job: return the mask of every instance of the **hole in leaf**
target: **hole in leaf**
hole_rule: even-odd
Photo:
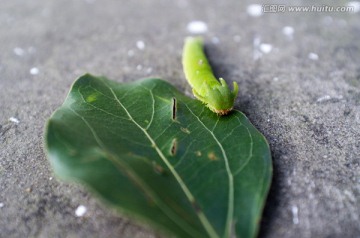
[[[170,154],[173,156],[177,155],[176,154],[177,148],[177,140],[175,137],[172,141],[172,145],[170,150]]]
[[[174,96],[172,99],[173,104],[172,105],[172,119],[175,120],[176,120],[176,112],[177,108],[175,107],[177,107],[176,103],[176,99]]]

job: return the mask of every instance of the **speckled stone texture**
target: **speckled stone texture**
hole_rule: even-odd
[[[116,237],[129,238],[162,237],[159,232],[116,214],[78,184],[69,184],[54,177],[43,150],[43,133],[46,120],[63,101],[73,81],[85,72],[106,76],[119,82],[154,76],[167,80],[184,92],[191,92],[182,72],[181,55],[183,40],[189,34],[187,24],[196,20],[204,21],[208,29],[204,34],[208,55],[216,73],[229,81],[236,80],[241,88],[236,108],[244,112],[269,141],[273,153],[274,177],[261,226],[260,237],[360,237],[360,17],[360,13],[316,12],[261,13],[247,8],[254,2],[233,0],[222,1],[158,0],[141,1],[95,0],[66,0],[58,1],[36,0],[1,0],[0,8],[0,237]],[[314,1],[284,1],[285,5],[312,5]],[[347,5],[346,1],[322,1],[315,4]],[[77,217],[75,211],[82,204],[88,209],[82,217]]]

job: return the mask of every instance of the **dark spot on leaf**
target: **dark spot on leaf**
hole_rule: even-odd
[[[215,160],[219,160],[218,159],[215,154],[214,152],[210,152],[209,154],[208,152],[208,158],[213,161]]]
[[[192,205],[196,213],[200,213],[201,211],[201,209],[199,205],[195,200],[194,202],[193,200]]]
[[[176,120],[176,112],[177,108],[175,107],[177,107],[176,103],[176,99],[174,96],[172,99],[173,104],[172,102],[172,119],[175,120]]]
[[[186,128],[181,127],[181,129],[180,127],[181,131],[187,134],[190,134],[190,131]]]
[[[154,170],[156,173],[161,175],[165,173],[165,170],[162,166],[158,165],[155,161],[152,162]]]
[[[172,144],[170,152],[172,156],[175,156],[176,155],[177,147],[177,140],[175,137],[172,141]]]

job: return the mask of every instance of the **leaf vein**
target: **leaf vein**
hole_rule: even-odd
[[[229,165],[229,162],[225,151],[222,145],[219,141],[215,135],[200,119],[186,104],[185,105],[193,116],[197,119],[202,126],[211,134],[214,140],[215,140],[219,147],[222,152],[228,177],[229,183],[229,192],[228,197],[229,195],[228,207],[224,237],[228,237],[231,232],[231,227],[233,222],[232,222],[234,214],[234,188],[233,175]]]
[[[253,139],[251,134],[248,128],[246,127],[245,127],[249,135],[249,137],[251,141],[250,143],[249,154],[245,161],[245,162],[240,168],[235,171],[234,176],[238,175],[248,164],[253,155]],[[239,121],[241,123],[239,119],[240,118],[237,118]]]
[[[152,113],[151,118],[146,128],[144,129],[147,130],[148,130],[151,125],[152,124],[155,112],[155,101],[153,93],[150,89],[149,91],[152,99]]]

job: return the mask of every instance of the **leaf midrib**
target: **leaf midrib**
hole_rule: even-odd
[[[122,167],[126,168],[126,172],[131,180],[132,180],[141,187],[144,191],[146,195],[151,197],[159,207],[165,214],[167,216],[177,224],[187,233],[190,235],[193,235],[197,233],[195,230],[178,218],[177,214],[174,214],[171,209],[167,205],[163,206],[160,198],[153,192],[151,188],[149,188],[135,172],[128,166],[124,163],[121,163],[119,160],[113,159],[111,154],[107,154],[109,155],[104,158],[114,163],[119,170],[123,170]],[[68,107],[72,112],[82,120],[89,129],[94,137],[96,142],[99,146],[101,148],[106,152],[106,147],[102,141],[98,136],[96,132],[87,120],[72,108]],[[90,103],[85,102],[86,104]]]
[[[150,141],[152,146],[156,151],[162,160],[166,165],[169,169],[177,181],[184,192],[189,201],[192,205],[196,202],[194,197],[182,179],[175,169],[169,162],[166,157],[159,148],[156,143],[147,131],[147,130],[142,127],[134,120],[132,116],[126,108],[120,101],[113,89],[107,85],[106,85],[110,90],[118,104],[120,105],[125,112],[129,118],[145,135],[149,140]],[[214,229],[203,212],[201,211],[196,212],[196,213],[199,218],[200,221],[211,238],[219,238],[219,236]],[[151,90],[150,93],[152,94]]]

